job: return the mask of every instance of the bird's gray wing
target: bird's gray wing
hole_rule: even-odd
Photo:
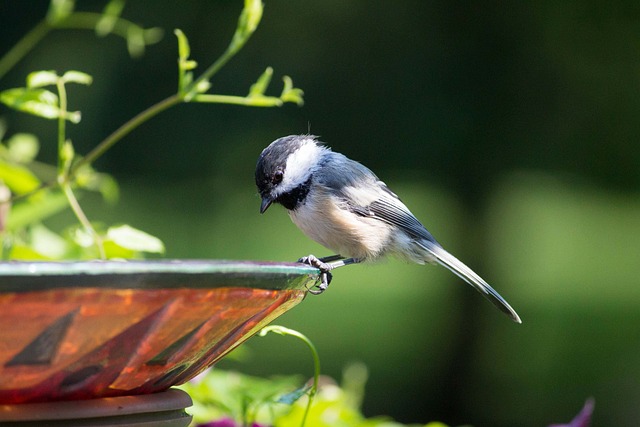
[[[338,153],[330,152],[325,155],[323,167],[325,172],[319,180],[322,185],[336,197],[341,200],[345,208],[358,215],[379,220],[402,229],[417,240],[425,239],[438,244],[434,238],[401,201],[396,194],[392,191],[367,167]],[[345,196],[345,189],[351,188],[356,190],[365,186],[380,197],[365,205],[358,205],[353,198]]]
[[[382,190],[381,197],[371,203],[367,206],[350,206],[350,210],[359,215],[380,220],[402,229],[407,233],[418,240],[426,240],[438,244],[435,239],[423,225],[409,210],[392,191],[388,189],[384,183],[378,181],[378,184]]]

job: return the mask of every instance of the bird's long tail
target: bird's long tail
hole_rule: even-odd
[[[517,323],[521,323],[521,319],[512,307],[493,288],[472,270],[462,262],[448,252],[437,243],[425,240],[419,243],[430,255],[432,255],[439,264],[445,267],[472,286],[499,309],[506,314]]]

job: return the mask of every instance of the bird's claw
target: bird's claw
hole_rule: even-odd
[[[317,285],[318,289],[316,290],[309,289],[309,292],[314,295],[318,295],[324,292],[328,287],[331,282],[332,278],[332,274],[330,272],[333,268],[332,264],[327,263],[313,255],[309,255],[301,258],[297,261],[300,263],[307,264],[320,270],[320,283]]]

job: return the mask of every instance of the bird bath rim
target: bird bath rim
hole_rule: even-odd
[[[108,287],[120,287],[130,289],[143,289],[189,287],[201,288],[222,287],[254,287],[260,289],[282,290],[299,288],[298,278],[304,275],[317,276],[320,272],[316,268],[298,263],[287,263],[267,261],[245,261],[190,259],[164,259],[162,260],[122,260],[60,261],[12,261],[0,262],[0,292],[22,292],[56,288],[82,287],[108,285]],[[112,281],[119,278],[140,279],[138,280]],[[215,278],[225,276],[224,284]],[[72,277],[83,278],[77,281],[68,281]]]

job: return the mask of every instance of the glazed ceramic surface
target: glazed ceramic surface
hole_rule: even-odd
[[[207,261],[107,261],[102,262],[46,263],[0,263],[0,403],[14,403],[80,399],[153,393],[187,381],[214,363],[264,326],[300,302],[317,278],[318,270],[297,264]]]

